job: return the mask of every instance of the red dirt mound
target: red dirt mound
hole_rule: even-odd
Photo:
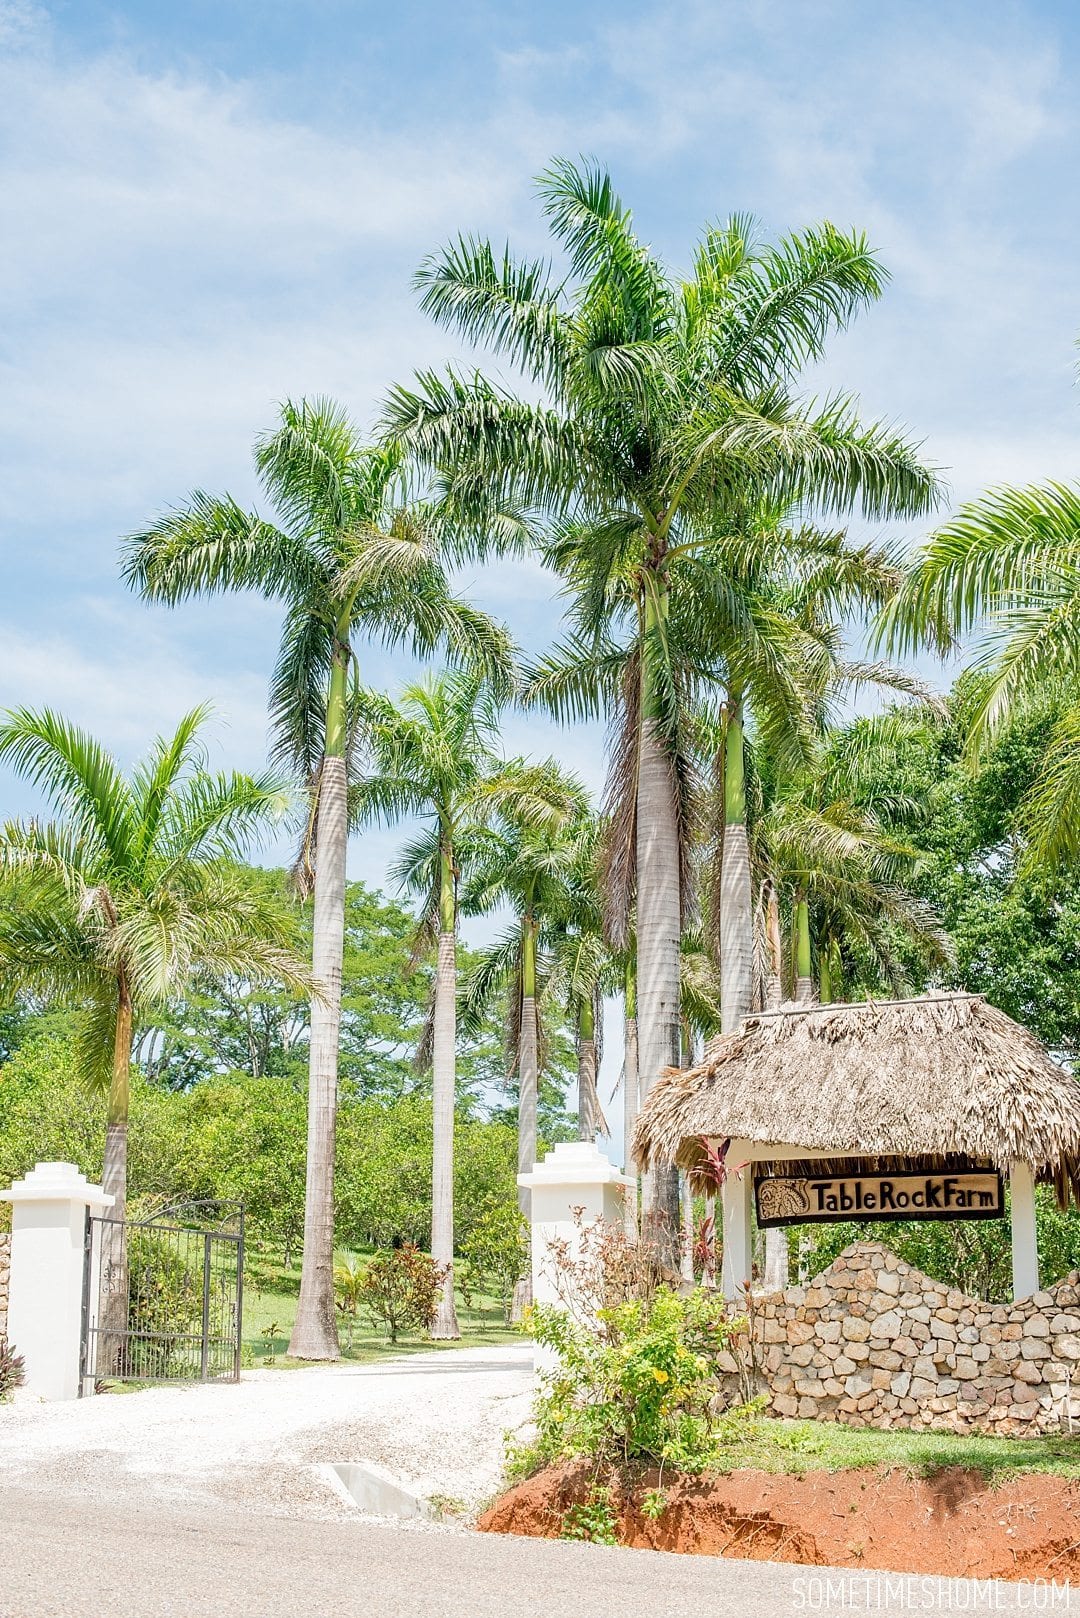
[[[980,1473],[952,1467],[924,1480],[898,1470],[865,1469],[785,1475],[740,1470],[716,1479],[665,1480],[666,1507],[658,1522],[645,1518],[638,1505],[646,1489],[657,1487],[656,1473],[636,1479],[631,1492],[616,1478],[610,1491],[621,1543],[635,1547],[817,1565],[1010,1580],[1044,1578],[1062,1581],[1080,1576],[1080,1483],[1050,1475],[1025,1475],[991,1487]],[[508,1492],[479,1519],[481,1531],[559,1538],[567,1510],[588,1496],[593,1475],[589,1467],[565,1466],[546,1470]]]

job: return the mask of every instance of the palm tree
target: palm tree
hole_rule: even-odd
[[[57,817],[48,823],[10,821],[0,829],[0,873],[9,901],[0,908],[0,985],[5,993],[33,992],[78,1007],[77,1062],[84,1078],[108,1091],[103,1181],[117,1222],[124,1219],[132,1041],[138,1022],[190,987],[200,975],[230,975],[308,993],[312,977],[293,952],[290,922],[230,861],[281,812],[285,800],[270,778],[207,772],[198,736],[207,710],[195,709],[182,720],[171,739],[159,739],[127,780],[101,744],[53,712],[18,709],[0,722],[0,758],[46,795]]]
[[[935,502],[937,483],[907,443],[885,428],[860,426],[849,400],[801,406],[790,391],[799,367],[821,354],[829,334],[879,295],[886,279],[864,239],[826,225],[763,247],[744,218],[705,231],[690,280],[677,282],[639,241],[606,173],[560,160],[539,179],[540,194],[552,232],[569,261],[569,275],[555,282],[546,263],[521,261],[465,237],[426,261],[418,276],[424,309],[474,343],[484,343],[525,373],[542,403],[516,397],[480,376],[426,374],[391,397],[387,421],[427,464],[458,467],[457,494],[482,487],[488,499],[542,509],[554,527],[551,555],[575,601],[576,629],[567,651],[590,666],[566,704],[591,712],[618,696],[618,675],[626,669],[625,701],[633,717],[633,753],[640,1069],[645,1093],[664,1067],[679,1062],[679,942],[683,914],[679,709],[669,652],[684,582],[715,618],[735,611],[716,553],[732,545],[732,499],[742,512],[748,487],[777,503],[835,510],[859,505],[870,516],[923,513]],[[677,1215],[676,1179],[668,1173],[646,1182],[646,1207],[674,1222]],[[634,659],[608,654],[611,635],[630,625]],[[597,691],[593,672],[598,658],[608,676]]]
[[[567,828],[568,855],[561,909],[556,909],[549,991],[563,1002],[575,1029],[578,1071],[578,1139],[590,1142],[609,1131],[599,1102],[598,1075],[601,1047],[603,996],[617,986],[617,966],[605,939],[600,880],[601,851],[605,827],[593,814],[584,814]]]
[[[881,634],[895,649],[910,649],[929,641],[945,652],[956,638],[981,628],[984,636],[973,667],[987,677],[969,718],[969,752],[976,763],[990,742],[1019,712],[1040,706],[1053,692],[1065,700],[1039,773],[1020,809],[1019,824],[1026,840],[1024,867],[1055,866],[1080,851],[1080,487],[1051,483],[1019,489],[1001,488],[966,506],[930,538],[909,575],[903,591],[882,616]]]
[[[571,888],[580,860],[579,825],[590,818],[589,798],[580,782],[551,761],[539,767],[546,779],[545,793],[552,803],[565,803],[566,814],[540,825],[516,812],[513,803],[504,808],[495,827],[473,841],[469,878],[462,891],[461,906],[464,914],[481,915],[506,906],[513,919],[503,936],[480,953],[464,991],[464,1014],[471,1027],[476,1027],[495,996],[505,997],[507,1071],[518,1079],[518,1173],[530,1172],[537,1156],[537,1095],[547,1037],[542,1013],[550,998],[545,991],[555,930],[571,906]],[[529,1212],[529,1192],[519,1187],[519,1205],[526,1218]]]
[[[932,909],[912,892],[922,857],[904,832],[925,819],[930,807],[923,796],[879,785],[897,772],[889,767],[914,726],[933,720],[936,710],[924,703],[921,710],[899,708],[822,731],[813,764],[800,774],[766,782],[767,802],[754,828],[754,857],[761,879],[790,897],[795,998],[831,1000],[840,989],[843,955],[856,951],[874,974],[897,994],[908,989],[907,973],[897,950],[901,940],[928,970],[949,964],[952,947]]]
[[[445,674],[408,686],[397,701],[367,689],[358,691],[358,726],[369,756],[369,771],[355,790],[355,811],[359,822],[420,817],[423,825],[406,847],[396,869],[400,881],[422,897],[421,935],[437,943],[437,968],[430,1028],[433,1100],[432,1256],[447,1270],[431,1334],[437,1338],[459,1337],[453,1294],[453,1146],[456,1087],[456,1028],[458,889],[464,859],[477,833],[498,811],[512,811],[526,822],[544,825],[561,808],[543,767],[503,761],[495,751],[501,698],[479,674]],[[535,1098],[532,1094],[532,1131],[535,1140]]]
[[[266,496],[281,516],[277,525],[230,498],[199,492],[127,542],[124,577],[148,599],[175,604],[194,595],[249,590],[284,604],[285,616],[270,700],[274,760],[288,767],[310,795],[308,830],[298,867],[301,884],[314,887],[313,973],[325,990],[311,1017],[304,1245],[300,1293],[289,1354],[319,1361],[339,1357],[333,1281],[334,1171],[352,708],[356,674],[354,642],[364,637],[427,654],[438,647],[501,678],[508,675],[508,646],[503,632],[450,592],[442,559],[452,538],[439,507],[410,497],[403,454],[397,446],[366,446],[342,409],[326,400],[284,404],[278,428],[257,440],[254,458]]]

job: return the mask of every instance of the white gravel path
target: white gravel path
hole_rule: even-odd
[[[319,1463],[368,1460],[378,1463],[425,1494],[437,1493],[476,1508],[499,1488],[505,1434],[528,1423],[533,1383],[531,1344],[417,1354],[371,1365],[243,1372],[241,1383],[168,1387],[48,1405],[22,1399],[0,1409],[0,1494],[5,1483],[56,1493],[223,1504],[280,1515],[334,1518],[351,1514],[318,1471]]]

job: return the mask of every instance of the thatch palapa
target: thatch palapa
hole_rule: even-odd
[[[707,1060],[691,1070],[667,1072],[652,1089],[639,1115],[632,1148],[641,1168],[676,1163],[704,1184],[702,1137],[783,1145],[840,1157],[965,1156],[1007,1171],[1011,1160],[1028,1163],[1039,1178],[1053,1180],[1063,1203],[1071,1190],[1080,1203],[1080,1085],[1031,1034],[982,997],[964,993],[944,993],[906,1000],[788,1007],[748,1018],[738,1031],[719,1040]]]

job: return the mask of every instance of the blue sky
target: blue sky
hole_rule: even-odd
[[[283,395],[333,393],[367,423],[389,383],[455,352],[416,309],[409,278],[422,254],[458,229],[480,230],[537,251],[545,245],[530,178],[554,154],[590,153],[609,163],[646,239],[679,266],[704,220],[750,209],[774,232],[825,218],[866,229],[894,277],[885,301],[836,344],[815,386],[845,385],[863,396],[866,413],[905,423],[964,498],[991,482],[1073,475],[1078,421],[1073,342],[1080,327],[1077,141],[1078,12],[1050,3],[875,6],[860,0],[496,3],[370,5],[364,0],[187,0],[182,4],[0,0],[0,705],[49,701],[104,737],[127,760],[196,700],[218,704],[217,755],[254,767],[263,758],[265,686],[277,632],[274,607],[236,599],[170,614],[130,600],[116,577],[118,538],[195,485],[253,496],[249,445]],[[501,564],[462,581],[529,646],[542,645],[558,624],[550,583],[534,564]],[[510,746],[559,753],[600,786],[598,737],[511,720]],[[355,874],[379,880],[393,837],[367,837],[351,856]],[[366,678],[393,684],[403,671],[375,650],[365,657]],[[3,812],[32,808],[26,789],[0,775]]]

